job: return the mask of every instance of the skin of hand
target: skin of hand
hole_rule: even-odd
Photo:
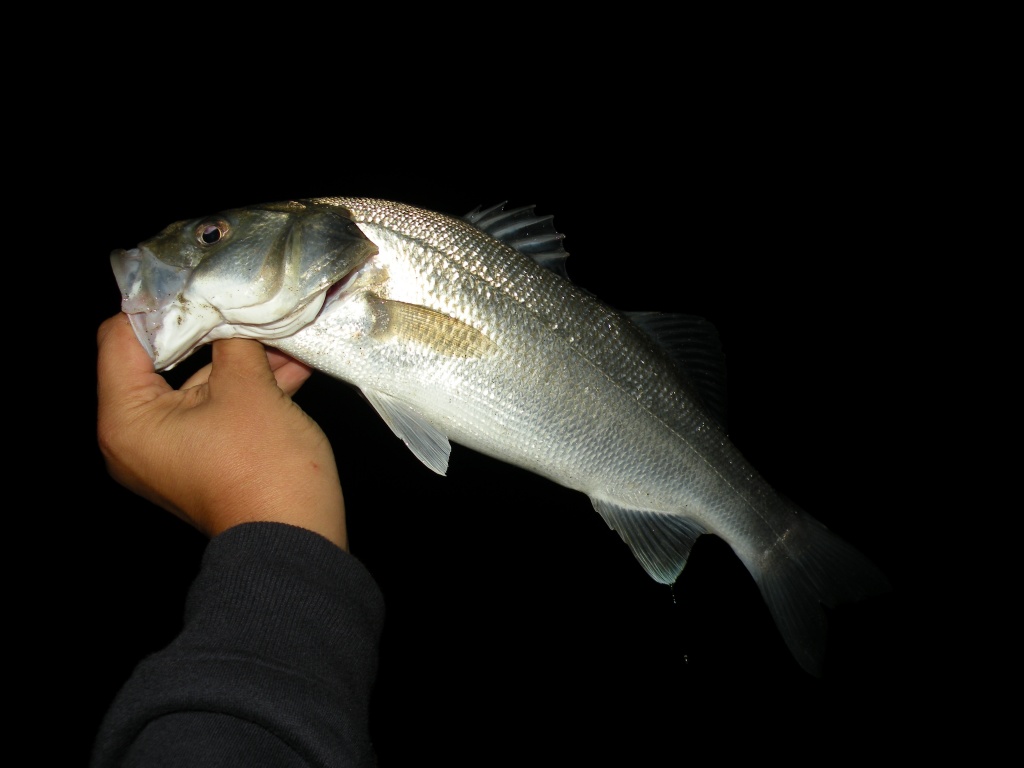
[[[163,376],[154,371],[152,362],[136,337],[125,314],[121,313],[104,321],[98,329],[97,389],[98,399],[97,438],[110,475],[123,486],[172,513],[210,537],[241,523],[261,521],[281,522],[313,530],[347,551],[348,545],[344,501],[333,450],[324,432],[291,398],[312,373],[309,368],[251,339],[228,339],[212,342],[212,362],[195,373],[178,390],[171,387]]]

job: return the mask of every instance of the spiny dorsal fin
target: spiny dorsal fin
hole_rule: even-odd
[[[478,207],[462,218],[489,235],[529,257],[542,266],[564,277],[568,277],[565,265],[568,254],[561,245],[565,236],[554,229],[552,215],[538,216],[532,205],[505,211],[507,200],[485,209]]]

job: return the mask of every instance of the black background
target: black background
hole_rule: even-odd
[[[431,114],[388,126],[375,124],[370,109],[358,127],[331,128],[330,120],[262,128],[254,118],[185,122],[177,133],[146,134],[146,109],[121,114],[113,97],[102,143],[75,147],[50,205],[64,207],[54,261],[75,266],[61,277],[61,299],[74,309],[62,342],[62,397],[54,415],[75,469],[51,484],[66,504],[61,525],[70,577],[60,585],[55,611],[66,638],[68,741],[83,763],[103,712],[137,661],[166,644],[179,628],[183,601],[206,542],[197,532],[114,484],[106,474],[95,443],[95,328],[120,305],[108,258],[111,249],[132,246],[174,221],[248,204],[322,195],[377,196],[457,214],[505,200],[551,215],[565,239],[570,277],[618,309],[685,312],[710,318],[720,333],[729,369],[729,424],[733,441],[776,488],[861,549],[891,578],[894,593],[832,612],[826,672],[821,680],[808,677],[789,656],[748,573],[723,542],[704,536],[673,590],[653,582],[582,495],[454,445],[446,479],[426,470],[348,386],[317,373],[295,398],[328,433],[338,457],[347,502],[351,547],[382,586],[388,610],[371,723],[383,767],[433,755],[449,765],[489,764],[494,756],[611,765],[682,760],[699,744],[724,758],[766,754],[806,760],[875,751],[900,732],[906,706],[905,522],[911,495],[898,482],[907,447],[890,386],[904,355],[893,320],[906,253],[903,135],[876,122],[884,103],[864,117],[819,92],[746,96],[737,110],[728,99],[695,118],[637,108],[612,114],[601,104],[570,121],[552,116],[542,132],[496,108],[449,124]]]

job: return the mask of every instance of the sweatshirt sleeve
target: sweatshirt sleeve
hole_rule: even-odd
[[[233,527],[210,541],[186,601],[183,631],[165,648],[142,661],[116,696],[104,719],[93,750],[91,768],[181,765],[196,766],[374,766],[375,758],[368,727],[369,701],[376,673],[384,609],[381,592],[362,563],[316,533],[280,523],[251,523]]]

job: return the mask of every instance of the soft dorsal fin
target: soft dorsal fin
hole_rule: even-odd
[[[711,322],[703,318],[691,315],[653,312],[626,312],[627,316],[661,346],[683,369],[709,413],[723,429],[727,431],[727,401],[725,357],[717,330]]]
[[[554,229],[552,215],[538,216],[533,205],[507,210],[505,201],[485,209],[478,207],[462,218],[492,237],[528,256],[542,266],[564,277],[568,277],[565,265],[568,254],[561,245],[565,236]]]

